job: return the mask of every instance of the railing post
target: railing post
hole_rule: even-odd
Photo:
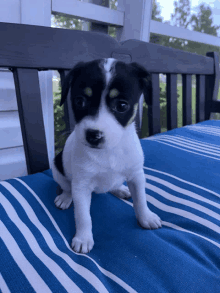
[[[123,28],[117,28],[117,41],[124,41],[130,39],[135,39],[147,42],[149,42],[150,36],[150,26],[152,10],[152,0],[141,0],[137,1],[131,0],[130,1],[126,0],[118,0],[117,10],[124,11],[125,15]],[[144,99],[142,95],[139,101],[139,105],[136,118],[136,125],[139,138],[142,137],[141,133],[142,123],[143,107],[143,103]]]
[[[91,31],[101,32],[107,34],[108,34],[108,25],[99,24],[97,23],[91,22]],[[94,4],[106,7],[109,7],[109,0],[92,0],[91,2]]]

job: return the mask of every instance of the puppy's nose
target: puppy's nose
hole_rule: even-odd
[[[88,129],[87,128],[86,134],[86,138],[87,142],[89,142],[92,146],[96,146],[103,141],[103,133],[98,130]]]

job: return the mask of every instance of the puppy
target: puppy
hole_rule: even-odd
[[[141,66],[136,63],[127,64],[112,58],[84,62],[80,62],[69,72],[64,81],[60,106],[66,100],[69,89],[71,88],[71,104],[76,124],[74,130],[68,138],[62,152],[55,157],[52,167],[53,178],[60,186],[63,192],[54,199],[56,207],[62,209],[68,209],[73,200],[76,231],[71,244],[73,251],[80,253],[88,253],[94,245],[90,212],[91,196],[92,192],[99,193],[109,192],[120,198],[128,198],[132,196],[135,214],[140,226],[146,229],[156,229],[161,227],[161,220],[157,215],[149,210],[146,200],[145,187],[145,178],[143,168],[144,156],[139,139],[136,132],[134,120],[137,112],[139,99],[143,92],[147,101],[151,98],[151,87],[150,74]],[[128,188],[122,183],[127,182]]]

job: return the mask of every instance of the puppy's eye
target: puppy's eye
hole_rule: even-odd
[[[114,110],[120,113],[123,113],[127,111],[130,107],[128,103],[124,101],[117,101],[114,106],[113,109]]]
[[[77,98],[76,96],[75,103],[78,108],[83,108],[87,105],[87,101],[85,97],[81,96],[78,96]]]

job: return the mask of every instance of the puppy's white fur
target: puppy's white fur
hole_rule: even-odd
[[[72,247],[75,252],[88,253],[93,247],[94,243],[92,231],[92,223],[90,213],[91,196],[92,192],[101,193],[109,192],[121,198],[127,198],[132,196],[134,209],[138,222],[143,228],[150,229],[155,229],[161,227],[161,220],[157,215],[150,211],[146,203],[145,184],[145,178],[143,169],[144,157],[140,142],[135,129],[135,123],[131,121],[126,127],[122,127],[115,118],[109,111],[105,102],[105,98],[108,89],[106,87],[102,94],[99,110],[97,117],[86,116],[80,123],[76,125],[74,130],[68,138],[64,147],[62,160],[66,177],[57,170],[53,162],[52,169],[54,180],[59,184],[63,191],[62,194],[56,197],[55,202],[56,206],[62,209],[68,208],[73,200],[76,231],[76,233],[72,241]],[[95,129],[101,131],[105,137],[105,141],[99,149],[89,147],[85,139],[85,133],[86,129]],[[103,67],[105,72],[106,82],[109,83],[113,75],[110,70],[115,61],[117,60],[110,58],[105,60]],[[123,185],[123,181],[127,181],[129,189]],[[131,118],[136,117],[134,112]]]

